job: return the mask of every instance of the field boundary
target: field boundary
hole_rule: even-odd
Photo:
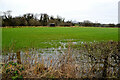
[[[87,27],[84,26],[56,26],[54,28],[56,28],[56,27],[73,27],[73,28],[76,28],[76,27],[79,28],[80,27],[80,28],[120,28],[120,27],[90,27],[90,26],[87,26]],[[29,27],[50,27],[50,26],[6,26],[1,28],[25,28],[26,27],[26,28],[29,28]],[[53,27],[52,27],[53,28]]]

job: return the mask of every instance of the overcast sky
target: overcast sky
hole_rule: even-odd
[[[0,11],[4,12],[5,11],[10,10],[13,12],[11,13],[13,16],[17,16],[22,15],[26,13],[47,13],[49,15],[53,15],[55,17],[58,15],[65,18],[65,20],[70,20],[75,21],[73,20],[80,21],[89,20],[93,22],[108,23],[118,23],[118,1],[120,1],[120,0],[0,0]]]

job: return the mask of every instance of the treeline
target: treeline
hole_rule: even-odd
[[[88,20],[83,21],[85,22],[81,22],[75,23],[79,26],[92,27],[120,27],[120,24],[110,24],[112,23],[108,24],[104,24],[98,23],[94,23]]]
[[[12,27],[19,26],[78,26],[93,27],[120,27],[120,24],[106,24],[94,23],[88,20],[86,20],[82,22],[65,21],[65,18],[63,18],[59,16],[56,17],[56,18],[53,16],[49,16],[49,15],[45,13],[41,14],[34,14],[30,13],[24,14],[21,16],[14,17],[11,15],[11,11],[7,11],[2,13],[4,14],[0,17],[2,17],[2,25],[3,27],[8,26],[14,26]]]
[[[1,15],[2,19],[2,24],[3,28],[5,26],[48,26],[52,24],[52,26],[74,26],[74,24],[70,21],[66,21],[65,23],[65,18],[63,18],[59,16],[56,17],[56,18],[53,16],[49,16],[49,15],[45,13],[41,14],[35,14],[35,15],[31,13],[23,14],[25,15],[21,16],[13,17],[10,13],[10,11],[6,11],[8,12],[4,12],[2,16]]]

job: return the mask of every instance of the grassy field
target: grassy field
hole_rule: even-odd
[[[2,28],[2,45],[3,49],[10,49],[8,48],[12,47],[16,50],[22,49],[27,47],[28,48],[34,47],[35,48],[42,48],[51,47],[55,47],[57,43],[59,46],[58,42],[66,42],[71,40],[72,41],[87,41],[85,42],[94,41],[110,41],[108,40],[118,41],[118,28],[103,28],[87,27],[73,27],[75,28],[71,27],[24,27],[22,28]]]

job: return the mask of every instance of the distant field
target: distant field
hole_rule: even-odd
[[[111,40],[118,41],[118,28],[103,28],[87,27],[73,27],[75,28],[71,27],[24,27],[22,28],[2,28],[2,43],[3,49],[6,49],[13,48],[17,50],[24,48],[29,48],[33,47],[36,48],[40,48],[53,47],[57,45],[57,44],[59,45],[58,41],[59,42],[62,41],[60,42],[75,41],[73,42],[82,41],[87,42],[92,41],[90,42],[95,41],[107,41]]]

